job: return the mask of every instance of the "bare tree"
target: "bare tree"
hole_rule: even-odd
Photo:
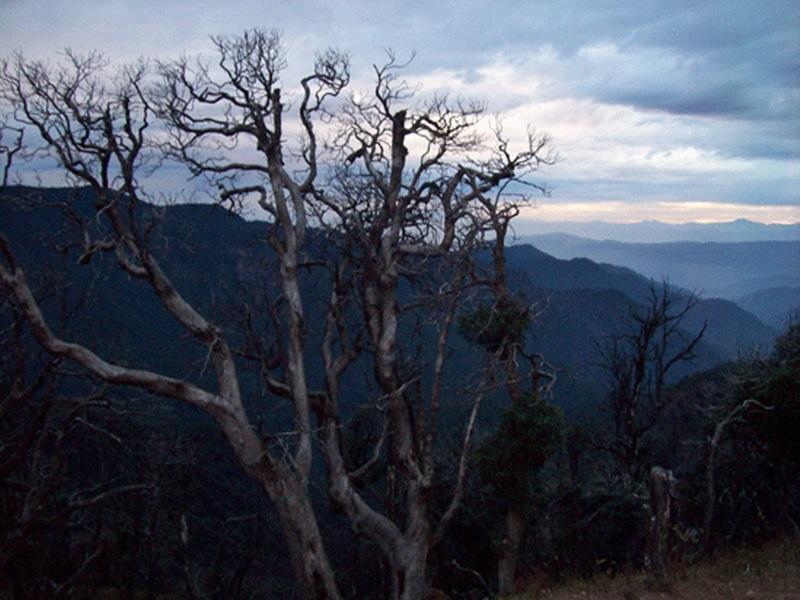
[[[24,132],[21,128],[10,127],[0,120],[0,193],[6,188],[14,159],[17,154],[23,149],[23,136]],[[10,141],[7,138],[12,137]]]
[[[458,503],[465,470],[463,460],[453,500],[436,530],[429,519],[429,493],[435,477],[434,455],[448,335],[465,277],[463,262],[468,261],[482,230],[477,205],[481,195],[541,164],[546,144],[532,135],[524,152],[510,156],[505,141],[483,161],[469,160],[465,153],[482,149],[474,130],[484,107],[436,97],[413,107],[411,90],[398,77],[400,66],[393,57],[376,69],[375,93],[365,99],[352,98],[337,116],[338,133],[326,147],[334,160],[325,185],[317,181],[319,145],[312,119],[326,97],[338,94],[347,80],[346,59],[332,50],[320,56],[313,76],[303,79],[299,113],[305,138],[295,157],[289,156],[282,138],[283,107],[276,77],[283,63],[277,39],[257,33],[239,38],[214,40],[220,57],[221,77],[215,80],[206,67],[181,60],[162,64],[161,110],[171,127],[170,153],[186,162],[195,174],[207,176],[222,190],[221,198],[231,200],[253,193],[276,226],[269,240],[280,260],[286,327],[281,359],[274,364],[287,374],[286,380],[266,377],[271,390],[313,408],[319,420],[332,500],[349,518],[356,532],[379,547],[391,568],[392,597],[421,598],[427,589],[426,568],[430,545],[439,540]],[[319,224],[335,223],[329,242],[338,246],[322,349],[325,389],[309,392],[304,374],[304,312],[298,277],[307,223],[312,216]],[[423,395],[419,374],[404,374],[397,335],[403,310],[398,297],[400,282],[419,274],[428,260],[448,260],[449,279],[438,292],[438,332],[429,392]],[[371,354],[375,378],[385,404],[383,433],[369,461],[348,469],[340,433],[341,415],[338,407],[341,376],[363,349]],[[368,503],[359,491],[358,480],[380,463],[388,465],[388,513]],[[214,150],[225,145],[239,145],[247,139],[255,147],[254,162],[233,161]],[[356,305],[363,316],[363,335],[355,335],[346,317],[349,305]],[[201,115],[208,106],[224,107],[225,121],[209,121]],[[468,447],[477,407],[475,402],[466,430],[464,450]],[[253,174],[266,175],[267,185],[240,183]],[[285,163],[294,159],[300,175],[290,174]],[[418,157],[410,154],[413,143],[422,148]],[[259,59],[262,42],[271,52]]]
[[[71,369],[60,358],[47,354],[37,357],[23,315],[4,292],[0,297],[0,346],[3,350],[0,362],[0,498],[3,508],[0,523],[0,579],[11,583],[17,595],[66,597],[87,580],[95,564],[104,560],[109,527],[101,515],[113,505],[130,502],[132,496],[152,492],[152,483],[147,476],[138,473],[134,476],[115,468],[109,475],[106,468],[115,452],[132,453],[131,447],[124,445],[114,421],[126,412],[121,404],[108,396],[109,385],[90,379],[81,369]],[[68,299],[64,288],[49,272],[35,294],[39,298],[47,298],[58,307],[58,328],[66,329],[85,303],[92,290],[83,290],[78,298]],[[95,446],[85,440],[97,440],[111,451],[94,455],[95,466],[102,466],[90,479],[82,466],[81,451]]]
[[[0,91],[3,100],[13,107],[16,121],[34,129],[74,183],[88,186],[95,192],[97,216],[106,220],[111,233],[107,239],[85,241],[84,263],[98,252],[112,252],[123,271],[148,285],[166,309],[197,342],[207,348],[218,386],[214,392],[189,382],[151,371],[126,367],[108,361],[84,346],[60,339],[49,327],[6,238],[0,236],[0,246],[5,262],[0,267],[0,281],[14,298],[38,342],[51,354],[75,361],[96,376],[110,383],[128,385],[194,405],[214,417],[246,472],[262,485],[275,504],[288,544],[301,596],[339,598],[332,570],[325,554],[307,488],[307,474],[310,457],[308,410],[302,397],[296,399],[296,427],[303,438],[292,461],[272,456],[249,421],[240,392],[235,359],[222,330],[200,314],[179,294],[148,247],[147,230],[136,218],[142,194],[136,178],[145,157],[146,133],[154,115],[144,89],[147,70],[143,63],[122,69],[110,82],[103,77],[104,60],[98,55],[79,56],[68,52],[66,64],[55,68],[17,56],[3,62]]]
[[[512,154],[501,131],[496,129],[495,147],[483,147],[473,128],[484,107],[437,97],[414,107],[403,107],[409,91],[397,74],[399,66],[391,55],[388,63],[376,69],[375,97],[353,103],[343,114],[343,129],[334,146],[346,157],[335,181],[342,192],[335,203],[317,195],[327,209],[334,211],[347,225],[346,254],[360,265],[354,281],[357,300],[365,319],[368,346],[372,354],[375,377],[388,402],[386,413],[389,446],[387,454],[391,486],[402,492],[400,530],[389,527],[385,537],[377,526],[364,530],[392,556],[396,595],[414,598],[424,590],[424,565],[432,543],[437,544],[460,501],[465,473],[466,454],[481,392],[477,392],[466,431],[453,496],[441,522],[432,530],[427,497],[436,477],[434,460],[448,335],[462,286],[478,283],[466,273],[483,236],[495,234],[486,206],[488,194],[496,194],[496,205],[507,204],[507,215],[516,215],[516,205],[505,191],[508,185],[552,160],[548,138],[530,133],[521,153]],[[437,257],[452,266],[443,269],[451,274],[449,284],[441,287],[432,304],[440,306],[439,331],[428,396],[424,399],[399,368],[403,356],[398,341],[398,320],[404,313],[398,297],[399,280],[419,275],[421,267]],[[330,463],[342,487],[336,492],[356,523],[374,517],[352,502],[345,471]],[[336,458],[335,429],[328,426],[327,456]],[[484,149],[487,155],[483,160],[468,160],[463,153]],[[423,148],[416,157],[409,156],[411,147]],[[398,593],[404,585],[411,591]]]
[[[706,324],[696,333],[690,334],[682,329],[686,316],[699,301],[695,296],[680,296],[665,283],[658,286],[652,282],[643,308],[632,307],[630,315],[631,323],[629,332],[613,338],[605,347],[601,348],[601,366],[608,375],[609,395],[604,407],[612,419],[613,430],[602,446],[612,455],[625,491],[630,492],[643,473],[640,457],[644,438],[655,426],[672,399],[666,392],[670,372],[678,365],[694,358],[696,348],[706,330]]]
[[[438,97],[416,103],[393,56],[375,71],[375,88],[366,99],[337,100],[349,79],[348,57],[333,49],[321,54],[294,101],[301,134],[295,147],[286,142],[287,109],[278,81],[286,60],[278,34],[255,29],[237,37],[212,37],[218,60],[212,65],[184,58],[158,63],[159,82],[152,97],[145,93],[146,68],[142,65],[124,68],[111,85],[94,76],[101,59],[68,55],[69,65],[54,69],[16,57],[4,64],[0,87],[3,99],[15,108],[18,122],[34,127],[71,177],[95,190],[98,216],[108,220],[111,236],[85,242],[85,262],[98,252],[112,252],[123,271],[149,285],[166,309],[208,352],[218,387],[215,391],[158,373],[112,364],[88,349],[53,335],[32,295],[7,240],[0,238],[5,263],[0,266],[0,282],[11,292],[39,343],[50,353],[78,362],[103,380],[138,387],[197,406],[215,418],[245,471],[262,485],[276,507],[290,551],[300,594],[305,598],[340,597],[308,493],[314,432],[319,433],[332,502],[348,517],[356,533],[379,547],[391,571],[391,596],[422,599],[428,591],[427,567],[431,546],[438,542],[459,504],[480,394],[474,398],[466,427],[458,478],[450,504],[439,523],[432,522],[430,506],[449,332],[463,288],[472,284],[468,276],[476,244],[487,231],[480,208],[483,198],[536,169],[548,161],[549,140],[531,133],[519,154],[510,152],[508,143],[499,133],[494,147],[485,145],[476,132],[484,107]],[[281,295],[272,319],[274,344],[261,344],[254,320],[245,349],[232,349],[222,329],[204,317],[178,293],[148,246],[147,229],[138,219],[136,208],[144,199],[136,178],[147,148],[145,136],[154,116],[167,127],[158,149],[185,164],[195,177],[204,178],[222,201],[237,206],[251,198],[268,214],[267,238],[278,259]],[[342,376],[360,354],[368,355],[380,397],[383,432],[369,460],[361,465],[348,465],[339,406]],[[320,354],[325,373],[323,389],[312,389],[306,365],[308,332],[300,271],[313,265],[306,247],[311,225],[331,228],[329,242],[339,247],[323,265],[332,276]],[[294,426],[281,452],[271,453],[248,420],[238,382],[236,354],[259,364],[267,391],[291,402]],[[436,296],[412,301],[412,306],[436,306],[429,319],[436,330],[436,347],[429,375],[413,371],[398,340],[402,319],[414,309],[401,304],[400,287],[414,284],[434,265],[441,277]],[[379,464],[385,465],[388,502],[382,507],[361,494],[360,479]],[[317,131],[320,121],[338,132],[322,144]],[[334,121],[329,111],[332,101],[341,104]]]

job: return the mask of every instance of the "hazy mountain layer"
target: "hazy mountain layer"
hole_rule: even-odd
[[[532,244],[541,250],[562,259],[585,257],[595,261],[625,266],[652,278],[669,280],[672,284],[697,291],[705,297],[719,297],[733,299],[764,289],[783,286],[800,287],[800,241],[775,241],[724,243],[677,242],[658,244],[636,244],[611,241],[599,241],[560,234],[538,236],[524,236],[519,242]]]
[[[585,222],[550,222],[527,220],[519,222],[517,227],[523,237],[556,233],[562,233],[597,240],[613,240],[631,243],[659,243],[685,241],[706,242],[781,241],[800,241],[800,223],[788,224],[764,224],[742,219],[720,223],[698,223],[670,224],[657,221],[646,221],[635,223],[611,223],[599,221]]]
[[[755,315],[764,322],[779,330],[786,329],[791,321],[800,319],[800,288],[785,287],[780,287],[764,289],[737,299],[735,303]]]

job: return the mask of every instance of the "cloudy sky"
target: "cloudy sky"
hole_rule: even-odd
[[[384,48],[392,48],[401,57],[417,53],[406,75],[429,91],[444,89],[456,95],[485,100],[491,111],[501,114],[507,133],[524,133],[527,122],[551,135],[562,162],[540,174],[553,193],[540,201],[533,217],[546,220],[588,220],[631,221],[653,218],[672,222],[729,220],[742,217],[765,222],[800,222],[800,1],[720,1],[555,2],[512,0],[435,2],[363,0],[213,1],[0,0],[0,55],[20,49],[28,58],[55,58],[65,46],[78,50],[99,49],[116,61],[208,52],[208,34],[235,34],[250,26],[282,29],[291,65],[286,78],[299,78],[318,51],[332,45],[351,52],[355,88],[368,84],[371,64],[385,59]]]

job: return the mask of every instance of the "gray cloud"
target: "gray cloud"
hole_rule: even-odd
[[[695,149],[708,158],[742,162],[742,168],[670,170],[661,170],[657,162],[632,167],[620,159],[602,175],[585,175],[588,159],[598,164],[609,159],[600,152],[581,161],[567,159],[553,174],[554,202],[571,197],[642,198],[691,197],[739,202],[800,203],[800,7],[796,0],[703,1],[570,1],[472,0],[377,2],[366,0],[301,0],[281,3],[275,0],[179,1],[0,0],[0,55],[20,48],[30,57],[52,57],[60,48],[100,49],[116,60],[206,51],[209,33],[235,33],[252,26],[275,27],[284,30],[291,63],[288,79],[296,80],[312,61],[314,53],[331,45],[351,51],[356,79],[368,77],[371,63],[383,60],[383,48],[394,48],[403,57],[418,52],[408,74],[423,76],[440,69],[456,72],[461,81],[479,88],[487,70],[502,61],[512,65],[514,77],[529,76],[541,84],[533,88],[485,90],[491,108],[513,109],[537,102],[589,102],[593,106],[629,106],[640,118],[620,123],[617,134],[609,124],[597,128],[634,156],[646,144],[667,160],[672,149]],[[603,148],[591,126],[585,126],[586,146]],[[572,134],[552,130],[557,143]],[[653,140],[642,139],[638,130],[652,131]],[[548,121],[535,125],[549,131]]]

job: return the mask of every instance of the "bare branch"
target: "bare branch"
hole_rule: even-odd
[[[474,431],[475,422],[484,392],[481,389],[476,395],[472,407],[468,421],[461,452],[455,486],[451,501],[441,519],[432,539],[431,546],[437,545],[443,538],[447,528],[453,517],[460,506],[462,500],[467,470],[467,466],[471,441]]]

